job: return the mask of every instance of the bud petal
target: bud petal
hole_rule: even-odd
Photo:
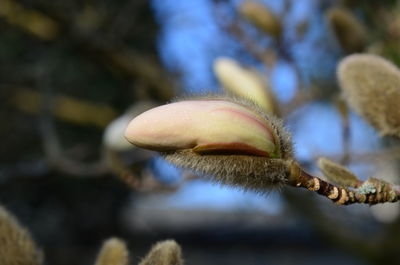
[[[125,133],[126,138],[132,143],[140,147],[160,151],[191,149],[200,153],[206,153],[210,152],[214,153],[219,151],[224,152],[244,154],[259,155],[269,157],[278,157],[280,154],[273,131],[263,117],[242,105],[236,104],[228,101],[218,100],[188,100],[164,105],[150,110],[140,115],[131,121]]]

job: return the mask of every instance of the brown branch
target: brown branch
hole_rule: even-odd
[[[343,98],[340,95],[335,101],[335,105],[341,119],[342,129],[342,134],[343,154],[341,161],[341,164],[347,165],[350,161],[350,143],[351,131],[349,117],[349,109],[346,103]]]
[[[400,192],[398,187],[382,180],[370,178],[361,184],[355,190],[348,187],[343,187],[329,183],[315,176],[309,174],[302,169],[300,167],[296,162],[292,162],[290,166],[290,178],[288,184],[294,187],[299,187],[308,189],[328,198],[337,204],[342,205],[347,205],[357,203],[364,203],[372,205],[375,204],[389,202],[397,202],[400,198]]]
[[[105,175],[108,171],[107,165],[103,159],[100,159],[91,163],[85,163],[71,159],[65,155],[65,154],[51,119],[47,117],[49,115],[43,116],[43,114],[40,118],[40,131],[42,139],[42,143],[45,154],[49,164],[55,168],[70,175],[74,176],[97,177],[103,175]]]

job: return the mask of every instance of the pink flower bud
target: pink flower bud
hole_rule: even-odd
[[[188,149],[200,154],[240,154],[269,157],[281,157],[279,138],[268,120],[260,113],[242,104],[220,99],[201,99],[176,102],[158,107],[145,112],[133,119],[126,129],[125,136],[129,142],[137,146],[158,151],[174,151]]]
[[[290,165],[293,158],[291,141],[290,136],[283,127],[280,120],[267,115],[250,101],[218,97],[182,101],[158,107],[143,113],[131,121],[125,132],[125,136],[129,142],[144,148],[159,151],[166,160],[180,167],[191,170],[200,175],[220,183],[263,192],[272,186],[286,184],[290,175]]]

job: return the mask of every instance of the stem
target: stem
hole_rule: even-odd
[[[389,202],[397,202],[400,198],[400,191],[398,187],[379,179],[370,179],[360,184],[360,187],[356,189],[352,189],[347,187],[341,187],[327,182],[315,176],[309,174],[302,169],[296,162],[292,162],[290,166],[290,176],[288,184],[294,187],[299,187],[308,189],[308,190],[316,192],[321,195],[328,198],[337,204],[342,205],[347,205],[357,203],[364,203],[372,205],[375,204]],[[364,192],[360,189],[364,184],[372,187],[373,191],[368,192]]]
[[[335,105],[338,112],[341,120],[342,130],[342,135],[343,153],[341,161],[342,166],[343,165],[347,165],[350,161],[350,143],[351,131],[349,117],[349,109],[347,104],[341,95],[335,100]]]

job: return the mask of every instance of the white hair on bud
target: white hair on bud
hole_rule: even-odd
[[[104,242],[100,251],[97,258],[95,265],[128,265],[129,263],[129,253],[126,244],[123,240],[116,238],[110,238]]]
[[[182,253],[181,248],[174,240],[165,240],[156,243],[151,249],[149,253],[146,256],[138,265],[183,265]]]
[[[166,153],[162,153],[163,157],[168,161],[178,166],[192,170],[197,174],[210,179],[218,183],[262,192],[274,186],[279,186],[287,183],[289,175],[289,170],[287,161],[280,159],[274,159],[256,156],[238,155],[200,155],[190,150],[183,150],[181,151]]]
[[[21,265],[27,264],[32,265],[39,265],[43,264],[43,252],[37,247],[28,230],[21,226],[16,218],[4,208],[0,205],[0,264]]]

